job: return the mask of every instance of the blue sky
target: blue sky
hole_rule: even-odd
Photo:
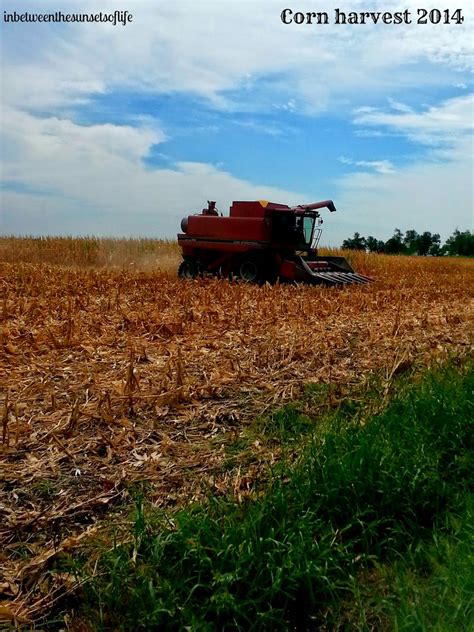
[[[315,3],[300,6],[268,0],[211,2],[106,0],[98,2],[2,2],[3,11],[109,12],[119,8],[133,13],[133,21],[125,26],[105,24],[13,24],[0,22],[2,43],[0,232],[4,234],[70,234],[175,236],[181,216],[198,211],[212,198],[224,212],[233,199],[264,199],[291,204],[333,198],[339,211],[325,222],[324,244],[338,245],[355,231],[387,239],[395,228],[438,231],[445,240],[456,228],[473,229],[473,13],[471,3],[461,2],[464,24],[395,26],[283,25],[278,17],[283,7],[315,11]],[[353,0],[345,3],[346,11],[417,9],[417,2],[394,3]],[[317,10],[333,11],[338,2],[317,3]]]

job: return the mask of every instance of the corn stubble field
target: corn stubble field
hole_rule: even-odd
[[[107,525],[128,519],[122,510],[134,484],[147,480],[148,496],[157,507],[172,508],[215,494],[233,494],[238,501],[251,494],[268,465],[279,459],[279,446],[255,439],[250,457],[229,465],[227,447],[236,444],[245,428],[257,417],[301,396],[308,384],[324,385],[331,406],[348,392],[357,393],[376,375],[383,380],[388,398],[394,376],[408,368],[426,366],[434,360],[468,353],[472,342],[474,262],[465,259],[400,257],[348,253],[355,270],[377,279],[372,285],[333,289],[285,285],[259,287],[213,279],[185,282],[176,278],[180,255],[176,243],[149,240],[49,239],[0,238],[0,418],[1,422],[0,559],[4,579],[0,580],[1,618],[24,622],[40,618],[75,582],[68,573],[47,573],[51,561],[63,551],[69,552],[107,531]]]

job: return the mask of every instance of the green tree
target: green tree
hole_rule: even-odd
[[[343,241],[342,247],[343,249],[362,250],[366,251],[366,242],[365,238],[361,236],[358,232],[355,232],[353,238],[350,238]]]
[[[442,255],[441,239],[439,234],[435,234],[433,235],[432,236],[432,242],[430,247],[428,253],[429,254],[433,256],[438,256]]]
[[[456,229],[451,237],[450,236],[443,247],[443,251],[450,255],[469,256],[474,256],[474,233],[468,230],[462,232]]]
[[[385,244],[385,252],[389,254],[399,254],[406,253],[407,249],[404,243],[403,235],[400,229],[396,228],[393,235]]]
[[[406,231],[403,241],[406,248],[407,254],[415,254],[418,250],[418,240],[420,236],[414,229]]]
[[[366,240],[366,245],[369,252],[381,253],[385,251],[384,250],[385,245],[383,241],[376,238],[372,236],[368,236]]]
[[[430,250],[437,239],[438,245],[440,242],[440,236],[436,234],[432,235],[430,231],[425,231],[423,234],[418,236],[417,242],[417,253],[422,256],[425,256],[430,253]]]

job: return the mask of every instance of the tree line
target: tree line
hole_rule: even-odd
[[[450,255],[455,256],[474,256],[474,233],[468,230],[462,232],[456,229],[452,235],[446,240],[445,244],[441,245],[440,235],[426,231],[420,234],[413,230],[407,230],[404,235],[401,230],[396,228],[392,237],[385,242],[372,236],[366,238],[355,232],[353,237],[343,241],[342,248],[347,249],[360,250],[377,253],[416,255],[425,256],[429,255],[434,256]]]

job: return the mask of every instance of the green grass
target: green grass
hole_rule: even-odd
[[[326,417],[320,431],[304,439],[298,460],[281,462],[275,467],[263,493],[239,505],[233,498],[210,498],[208,503],[181,510],[172,517],[149,509],[142,497],[137,498],[132,542],[102,553],[93,579],[89,583],[79,612],[93,629],[114,630],[260,630],[353,629],[438,630],[459,629],[472,619],[472,572],[472,528],[474,381],[472,362],[463,367],[449,366],[429,372],[419,381],[401,381],[393,399],[383,412],[361,422],[360,402],[355,413],[346,405]],[[264,431],[281,435],[284,430],[307,429],[309,419],[296,408],[287,407],[269,421]],[[457,621],[458,628],[449,628],[447,616]],[[436,609],[432,604],[445,604],[448,614],[440,607]],[[82,572],[87,574],[87,559]]]
[[[467,630],[474,630],[474,498],[469,495],[463,511],[456,515],[448,514],[446,518],[447,524],[434,529],[429,541],[423,546],[411,547],[407,555],[393,564],[382,567],[378,570],[382,578],[385,594],[376,593],[377,608],[391,621],[394,629],[400,631],[408,631],[463,632]]]
[[[314,420],[302,411],[300,402],[295,402],[286,405],[278,410],[270,413],[255,420],[254,429],[266,439],[275,441],[279,443],[292,442],[299,439],[314,429]]]

